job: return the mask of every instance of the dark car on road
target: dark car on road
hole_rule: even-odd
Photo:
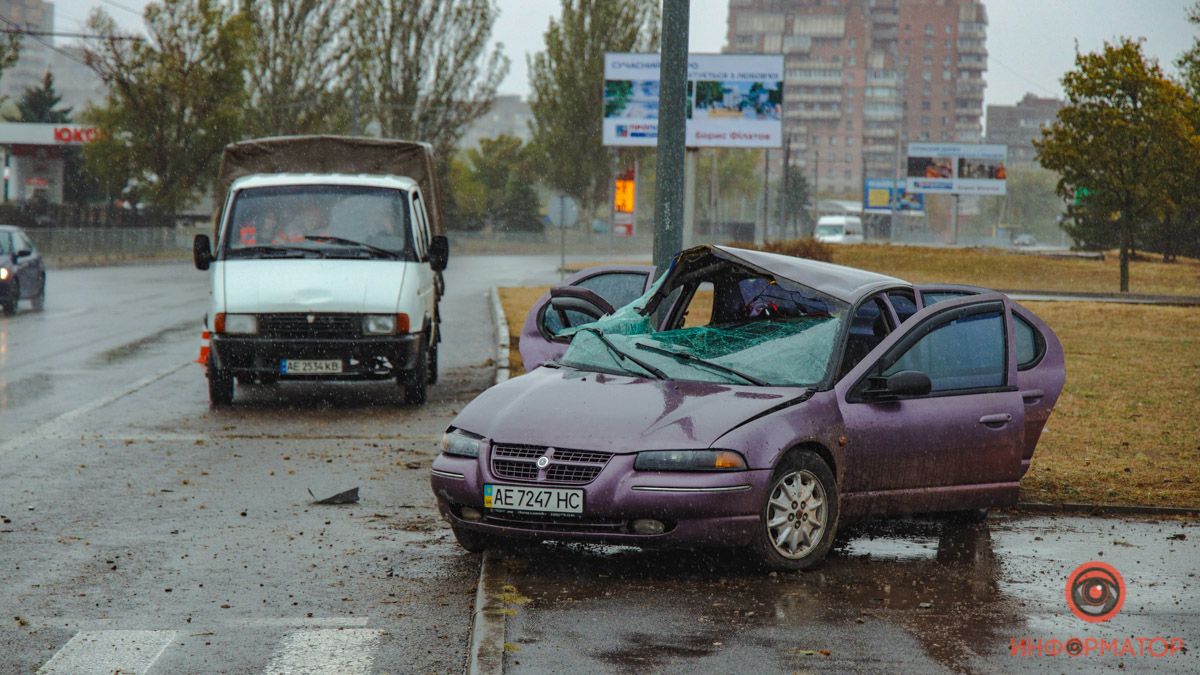
[[[589,270],[550,292],[531,308],[520,346],[530,372],[487,390],[463,409],[449,427],[432,468],[432,488],[461,545],[472,551],[509,539],[593,541],[641,546],[745,546],[771,569],[803,569],[818,563],[828,552],[840,522],[861,517],[938,512],[980,513],[1016,502],[1019,484],[1066,378],[1062,348],[1053,331],[1033,313],[999,293],[966,286],[922,286],[866,271],[820,262],[722,246],[701,246],[681,252],[663,277],[650,284],[651,268],[629,266]]]
[[[35,310],[40,310],[44,307],[46,288],[46,272],[44,262],[33,243],[26,233],[18,227],[9,225],[0,225],[0,308],[6,316],[15,314],[20,300],[30,299]]]

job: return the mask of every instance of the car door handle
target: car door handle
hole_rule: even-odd
[[[1040,389],[1034,389],[1032,390],[1021,391],[1021,395],[1026,404],[1030,404],[1035,403],[1044,397],[1044,391]]]
[[[997,414],[991,414],[982,416],[979,420],[979,423],[985,425],[998,428],[1006,424],[1012,420],[1012,415],[1008,413],[999,413]]]

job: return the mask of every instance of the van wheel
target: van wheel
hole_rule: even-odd
[[[228,406],[234,401],[234,376],[229,372],[215,368],[211,354],[207,366],[207,373],[210,405],[214,408]]]
[[[398,382],[403,391],[405,403],[412,405],[420,405],[425,403],[427,399],[427,387],[429,379],[428,368],[428,352],[424,349],[419,349],[416,361],[411,370],[403,371],[397,376]]]
[[[806,451],[793,451],[784,457],[775,470],[765,496],[758,526],[751,547],[760,561],[769,569],[790,571],[810,569],[820,563],[829,551],[835,538],[838,521],[838,494],[833,474],[826,463],[816,454]]]
[[[428,384],[436,384],[438,380],[438,346],[437,342],[434,342],[429,349],[428,364]]]

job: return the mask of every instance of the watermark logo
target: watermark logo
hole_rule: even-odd
[[[1093,561],[1082,564],[1074,570],[1067,580],[1065,591],[1067,605],[1075,616],[1089,623],[1098,623],[1110,620],[1119,612],[1125,602],[1126,588],[1124,579],[1116,569],[1107,563]]]

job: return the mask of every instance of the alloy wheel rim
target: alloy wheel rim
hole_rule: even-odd
[[[826,494],[821,482],[811,471],[798,470],[787,473],[774,483],[767,505],[766,522],[767,534],[775,551],[787,559],[800,559],[811,553],[823,540],[827,525],[828,513]]]

